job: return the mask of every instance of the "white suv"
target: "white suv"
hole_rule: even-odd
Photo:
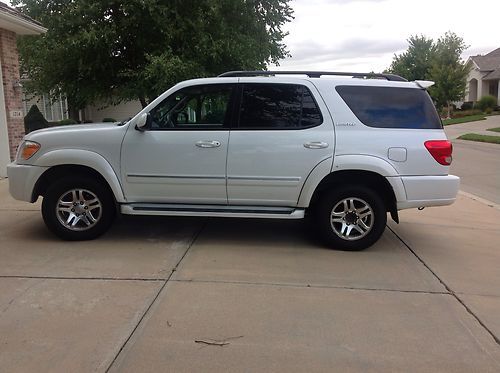
[[[397,223],[399,209],[453,204],[459,187],[459,177],[448,175],[453,145],[446,139],[440,119],[425,88],[433,82],[408,82],[396,75],[322,72],[286,72],[252,71],[225,73],[218,77],[183,81],[165,92],[127,123],[78,125],[39,130],[28,134],[20,146],[16,160],[8,166],[10,192],[15,199],[33,202],[43,195],[42,214],[48,228],[63,239],[72,240],[92,239],[107,231],[117,211],[129,215],[156,215],[299,219],[311,214],[321,235],[331,247],[346,250],[360,250],[372,245],[384,231],[388,211]]]

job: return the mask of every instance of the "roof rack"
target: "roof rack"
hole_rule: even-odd
[[[313,71],[257,71],[230,71],[219,75],[219,77],[239,77],[262,76],[287,75],[306,75],[311,78],[318,78],[324,75],[349,76],[356,78],[383,78],[389,81],[402,81],[406,82],[406,79],[398,75],[393,74],[371,73],[363,73],[341,72]]]

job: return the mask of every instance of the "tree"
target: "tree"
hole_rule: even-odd
[[[436,50],[433,40],[422,35],[421,36],[415,35],[409,37],[408,41],[409,47],[405,52],[399,55],[394,55],[394,57],[388,72],[402,76],[410,81],[419,80],[424,80],[429,79],[432,63]]]
[[[51,92],[56,96],[61,92],[65,94],[71,107],[79,109],[97,101],[115,104],[124,100],[139,99],[144,106],[159,94],[181,80],[194,77],[214,76],[226,70],[239,69],[260,69],[288,55],[283,39],[286,35],[281,26],[294,18],[288,0],[131,0],[125,2],[116,0],[12,0],[13,5],[22,12],[41,22],[49,31],[45,34],[37,37],[27,36],[20,39],[18,44],[23,72],[29,77],[26,87],[33,92]]]
[[[462,38],[451,32],[447,32],[443,37],[439,38],[436,44],[436,54],[433,60],[429,78],[437,83],[430,88],[430,92],[438,107],[447,106],[447,117],[450,118],[451,102],[463,99],[466,86],[466,79],[469,72],[470,72],[471,66],[461,60],[461,55],[467,47]]]
[[[429,92],[439,109],[446,105],[448,109],[448,118],[450,114],[451,102],[463,99],[466,85],[466,79],[471,67],[461,60],[461,55],[467,47],[462,38],[452,32],[447,32],[444,36],[440,38],[435,42],[431,39],[424,36],[411,36],[408,40],[409,46],[406,52],[399,55],[395,55],[390,67],[387,71],[404,77],[410,81],[419,80],[430,80],[435,82],[435,85],[430,88]]]

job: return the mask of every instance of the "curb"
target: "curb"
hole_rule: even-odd
[[[466,197],[486,205],[495,209],[500,210],[500,204],[498,204],[492,201],[485,199],[473,194],[459,190],[458,194]]]

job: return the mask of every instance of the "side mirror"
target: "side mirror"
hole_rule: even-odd
[[[136,123],[136,129],[143,131],[148,128],[148,127],[150,123],[150,117],[149,113],[143,113],[139,118]]]

